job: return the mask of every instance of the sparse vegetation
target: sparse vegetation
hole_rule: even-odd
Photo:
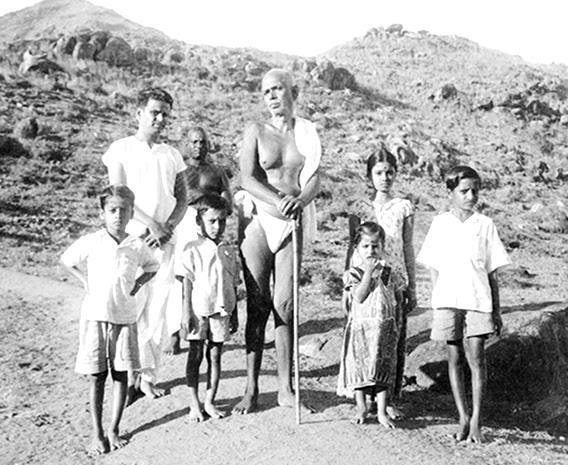
[[[453,163],[471,164],[481,172],[485,183],[480,210],[494,218],[517,266],[503,275],[504,301],[521,308],[533,308],[523,300],[544,291],[543,302],[567,301],[565,289],[568,223],[568,76],[565,68],[536,68],[510,56],[482,48],[468,39],[407,32],[392,34],[379,27],[312,60],[258,51],[182,44],[125,23],[112,33],[124,36],[134,51],[132,64],[117,67],[101,61],[56,58],[63,71],[22,73],[19,69],[22,54],[29,46],[48,51],[57,37],[15,37],[0,17],[0,38],[4,40],[0,61],[0,266],[37,275],[62,278],[56,265],[61,251],[76,237],[99,226],[96,197],[107,178],[100,158],[112,141],[134,132],[133,99],[138,89],[151,84],[166,87],[175,97],[173,117],[167,136],[170,142],[183,150],[185,129],[194,124],[204,126],[211,135],[216,161],[229,169],[233,189],[238,189],[237,155],[245,122],[262,117],[263,107],[257,91],[263,72],[274,66],[291,68],[301,88],[299,113],[317,122],[324,149],[322,188],[317,198],[319,239],[305,256],[301,283],[307,305],[314,307],[309,324],[339,328],[341,317],[338,303],[347,237],[347,216],[357,204],[369,198],[370,190],[365,175],[364,159],[379,141],[402,144],[418,158],[400,167],[397,188],[417,204],[416,243],[420,244],[434,214],[447,206],[447,196],[440,178]],[[556,422],[553,409],[540,398],[537,411],[520,392],[514,410],[529,423],[539,411],[546,411],[548,430],[566,432],[566,412]],[[329,71],[329,61],[334,69],[347,70],[355,80],[335,91],[322,71]],[[428,306],[426,276],[421,274],[421,306]],[[524,347],[534,339],[511,335],[512,347]],[[563,376],[554,386],[554,396],[568,395]],[[321,369],[323,385],[333,377],[333,365]],[[501,393],[494,384],[496,398],[504,399],[514,384],[508,383]],[[446,83],[455,86],[455,93],[438,92]],[[37,132],[24,127],[32,118],[37,122]],[[505,368],[510,360],[500,354],[498,361]],[[527,388],[543,390],[545,385],[533,383]],[[234,220],[228,237],[236,238]],[[542,350],[550,354],[557,350],[546,345]],[[68,26],[60,33],[73,35]]]

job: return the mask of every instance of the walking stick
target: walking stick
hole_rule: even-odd
[[[299,260],[298,233],[299,221],[296,218],[293,222],[292,238],[293,254],[293,326],[294,348],[295,391],[296,424],[300,425],[301,420],[300,411],[300,381],[299,358],[299,335],[298,331],[299,327]]]

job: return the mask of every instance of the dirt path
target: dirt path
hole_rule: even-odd
[[[449,437],[455,424],[451,394],[413,390],[405,392],[405,408],[413,417],[400,422],[400,429],[389,431],[373,423],[357,427],[348,421],[353,412],[351,402],[334,395],[337,367],[302,357],[303,396],[319,409],[319,413],[303,417],[302,425],[296,426],[293,410],[276,407],[275,363],[273,349],[266,350],[261,382],[261,411],[247,416],[230,416],[224,419],[193,425],[187,423],[186,388],[184,382],[185,351],[179,356],[165,358],[161,377],[172,394],[159,400],[140,399],[126,411],[122,426],[131,441],[126,448],[93,460],[84,455],[84,445],[88,442],[90,429],[86,381],[73,372],[78,315],[82,292],[78,287],[44,278],[37,278],[0,268],[1,321],[0,326],[0,376],[3,381],[0,396],[0,462],[4,464],[80,464],[84,463],[154,465],[181,463],[274,464],[304,463],[309,464],[486,464],[565,464],[568,451],[564,438],[554,437],[545,432],[511,425],[495,411],[489,413],[485,430],[488,443],[483,445],[455,444]],[[238,400],[244,387],[244,350],[241,329],[233,342],[228,345],[224,358],[224,373],[219,394],[223,406],[230,407]],[[411,318],[411,328],[422,326],[423,313]],[[332,311],[325,321],[339,321],[338,309]],[[303,324],[305,330],[312,321]]]

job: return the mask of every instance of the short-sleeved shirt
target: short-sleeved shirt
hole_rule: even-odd
[[[103,163],[108,167],[115,163],[122,164],[126,177],[126,185],[135,193],[135,205],[141,210],[156,221],[162,223],[166,222],[177,204],[174,192],[176,175],[186,170],[186,166],[179,151],[167,144],[155,144],[151,147],[145,142],[138,140],[134,135],[116,141],[112,144],[102,158]],[[130,221],[127,231],[134,235],[142,235],[147,227],[139,221],[135,212],[134,218]]]
[[[421,250],[417,257],[417,261],[438,272],[438,277],[432,293],[432,308],[454,308],[484,312],[492,312],[492,300],[488,274],[497,269],[512,263],[500,239],[493,221],[485,215],[475,213],[462,223],[452,212],[446,212],[435,217],[425,239]]]
[[[189,242],[185,247],[181,255],[181,264],[175,273],[185,277],[191,281],[193,286],[191,299],[193,310],[198,316],[208,316],[218,313],[224,315],[231,314],[234,309],[236,302],[235,288],[238,284],[239,278],[239,270],[236,247],[223,243],[217,244],[208,238],[199,235],[198,239]]]
[[[140,270],[144,272],[156,272],[159,266],[148,246],[140,239],[129,235],[119,245],[115,240],[104,228],[96,232],[85,235],[72,244],[63,254],[61,259],[64,264],[73,268],[86,262],[89,291],[83,302],[81,316],[87,320],[102,321],[118,324],[135,324],[137,315],[135,299],[130,295]]]

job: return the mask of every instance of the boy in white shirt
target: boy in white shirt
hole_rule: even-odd
[[[478,201],[481,179],[478,173],[470,167],[461,165],[453,168],[446,175],[446,183],[453,205],[452,209],[435,217],[416,260],[431,269],[433,318],[431,339],[446,341],[449,355],[449,375],[452,391],[459,415],[460,428],[454,436],[457,441],[482,442],[481,425],[481,405],[486,382],[485,339],[493,333],[499,334],[502,328],[497,275],[497,270],[511,263],[492,220],[486,216],[475,212],[474,207]],[[472,413],[470,418],[466,405],[463,367],[467,360],[472,373]],[[470,357],[466,359],[463,345],[464,335],[468,342]]]
[[[93,426],[93,439],[87,451],[92,457],[122,447],[128,442],[119,436],[119,424],[125,404],[128,386],[126,372],[140,367],[137,337],[135,295],[141,287],[155,275],[159,266],[148,246],[141,239],[128,235],[124,230],[132,217],[134,209],[134,194],[127,186],[115,185],[105,189],[100,197],[101,217],[105,223],[105,228],[80,238],[65,251],[60,260],[69,272],[81,281],[87,293],[81,309],[79,349],[75,368],[78,373],[90,375],[90,401]],[[112,420],[106,438],[102,426],[102,414],[105,383],[109,368],[114,383]],[[79,267],[86,263],[86,273]]]
[[[183,275],[183,306],[181,326],[188,334],[189,346],[187,366],[187,380],[190,392],[190,422],[199,422],[204,420],[204,412],[212,418],[221,418],[225,414],[216,408],[215,399],[219,383],[221,367],[221,357],[223,344],[238,327],[235,289],[238,283],[239,269],[236,248],[222,242],[229,206],[224,198],[216,194],[205,194],[197,204],[197,223],[201,230],[198,239],[188,242],[181,255],[181,268],[177,274]],[[202,408],[198,395],[199,369],[206,346],[208,364],[206,397]]]

